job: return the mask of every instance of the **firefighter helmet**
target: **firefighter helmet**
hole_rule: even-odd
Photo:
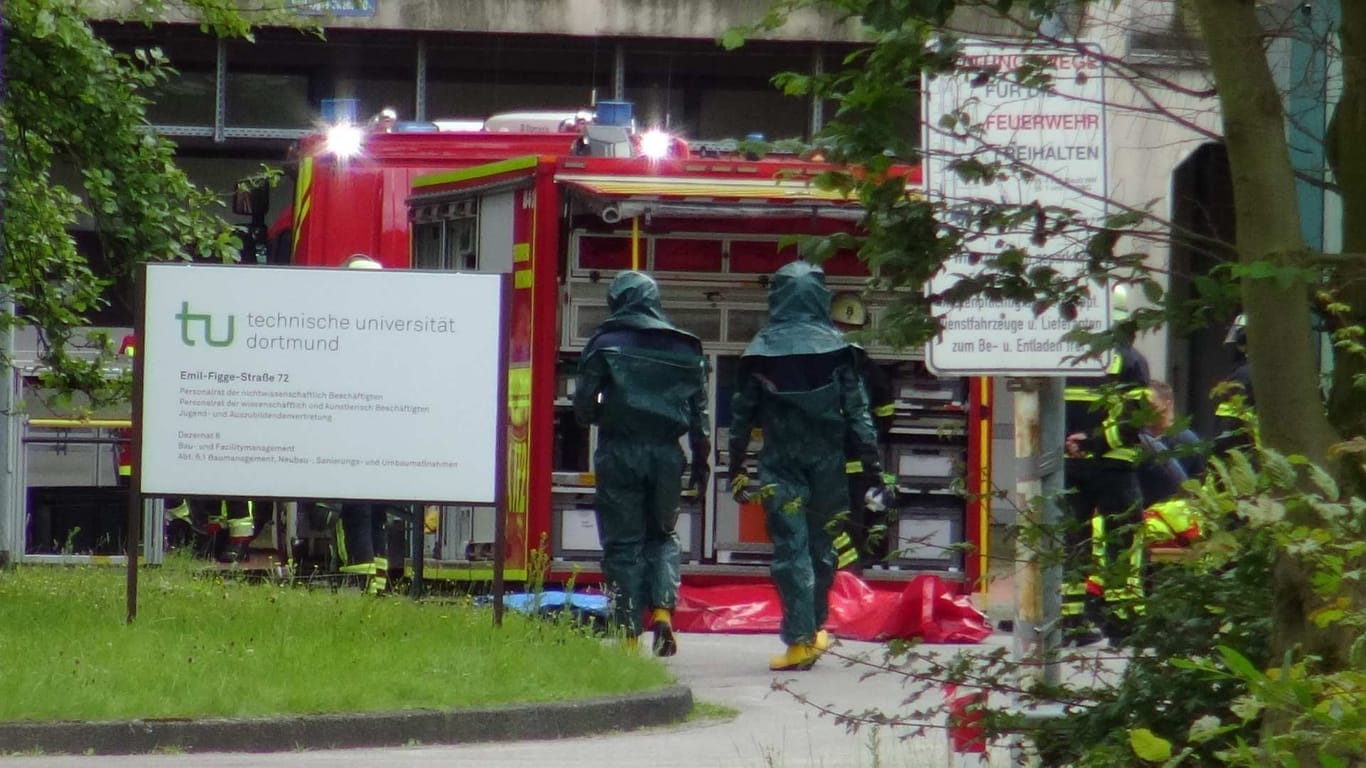
[[[1123,321],[1129,318],[1129,310],[1127,297],[1128,291],[1128,287],[1123,284],[1116,284],[1111,289],[1111,317],[1112,321]]]
[[[369,126],[370,130],[378,132],[391,132],[397,124],[398,115],[394,109],[386,107],[382,109],[372,117],[369,122]]]
[[[1245,348],[1246,344],[1246,318],[1245,314],[1240,313],[1234,319],[1224,339],[1224,344],[1233,346],[1240,349]]]
[[[831,301],[831,320],[842,326],[862,327],[866,324],[868,319],[866,307],[862,299],[857,293],[849,292],[843,292],[836,295]]]
[[[350,269],[356,269],[377,270],[382,269],[382,265],[375,259],[365,254],[357,253],[349,257],[343,264],[344,267]]]

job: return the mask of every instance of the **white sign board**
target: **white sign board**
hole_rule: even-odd
[[[138,351],[142,359],[141,490],[146,494],[490,503],[495,500],[503,276],[478,274],[166,264],[147,265],[143,335]]]
[[[976,44],[965,46],[962,72],[925,80],[925,173],[927,193],[950,209],[980,201],[1010,205],[1034,203],[1078,210],[1091,224],[1100,224],[1105,214],[1106,172],[1104,72],[1099,58],[1068,51]],[[937,305],[943,332],[927,345],[926,362],[934,372],[951,375],[1061,375],[1102,371],[1106,360],[1070,361],[1086,349],[1061,337],[1077,326],[1101,330],[1109,324],[1109,295],[1101,285],[1091,285],[1091,300],[1070,320],[1052,308],[1036,318],[1029,304],[976,297],[960,305]],[[991,234],[975,243],[973,249],[988,256],[1013,246],[1028,252],[1030,264],[1046,264],[1066,275],[1080,274],[1087,230],[1056,233],[1041,247],[1031,243],[1032,225],[1017,231]],[[1001,161],[1014,168],[1009,179],[988,184],[960,179],[949,164],[968,155],[985,162]],[[962,254],[948,262],[927,288],[937,293],[989,267]],[[1045,57],[1052,65],[1053,86],[1045,91],[1015,83],[1011,71],[1025,63],[1027,57]],[[947,130],[938,123],[947,114],[963,114],[974,131]]]

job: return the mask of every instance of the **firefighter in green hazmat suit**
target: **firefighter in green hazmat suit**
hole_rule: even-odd
[[[846,436],[869,478],[870,494],[885,494],[867,397],[859,379],[857,353],[830,320],[831,295],[820,268],[799,260],[779,268],[769,285],[769,319],[741,355],[733,400],[728,451],[732,494],[739,504],[760,498],[774,549],[771,573],[782,604],[781,638],[787,646],[786,652],[769,660],[772,670],[808,669],[828,647],[829,638],[822,626],[828,614],[828,595],[837,567],[830,522],[849,504],[846,473]],[[762,429],[757,492],[744,464],[753,428]]]
[[[596,519],[603,552],[602,571],[612,599],[614,627],[633,645],[642,630],[643,610],[651,610],[654,654],[671,657],[678,651],[671,620],[680,581],[680,550],[676,531],[685,462],[679,438],[687,433],[692,460],[690,482],[700,493],[707,485],[711,447],[707,397],[707,366],[699,339],[675,327],[661,309],[659,288],[650,276],[633,270],[620,273],[607,288],[610,314],[586,344],[580,362],[574,395],[575,417],[581,425],[597,424],[598,438],[593,460],[596,477]]]

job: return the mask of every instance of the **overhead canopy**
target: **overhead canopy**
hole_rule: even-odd
[[[574,190],[608,222],[645,215],[668,217],[752,217],[813,216],[856,219],[863,211],[856,201],[838,192],[817,187],[808,179],[707,177],[674,177],[572,174],[556,174],[556,181]]]

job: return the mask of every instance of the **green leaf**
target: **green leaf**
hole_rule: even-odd
[[[50,11],[44,9],[39,11],[35,20],[32,31],[33,36],[37,38],[45,38],[49,36],[55,31],[56,27],[55,19]]]
[[[1337,500],[1340,496],[1339,486],[1334,478],[1320,467],[1316,465],[1310,465],[1310,478],[1314,484],[1328,500]]]
[[[1263,450],[1261,455],[1263,470],[1270,478],[1275,486],[1279,488],[1292,488],[1298,478],[1292,464],[1283,454],[1270,450]]]
[[[1228,453],[1228,468],[1229,480],[1235,493],[1243,496],[1250,495],[1255,492],[1257,483],[1256,472],[1245,453],[1240,450],[1233,450]]]
[[[1286,510],[1283,503],[1274,498],[1266,496],[1257,496],[1241,503],[1239,509],[1243,517],[1252,525],[1261,527],[1275,524],[1284,520],[1286,516]]]
[[[1318,756],[1320,768],[1346,768],[1347,764],[1342,759],[1319,749]]]
[[[1164,763],[1172,757],[1172,745],[1168,740],[1164,739],[1145,728],[1137,728],[1129,730],[1129,739],[1131,747],[1139,758],[1147,762],[1158,763]]]
[[[1250,722],[1257,718],[1264,708],[1264,704],[1255,697],[1251,696],[1240,696],[1233,701],[1229,706],[1230,711],[1245,722]]]
[[[1188,732],[1188,740],[1195,743],[1202,743],[1224,732],[1226,727],[1219,717],[1212,715],[1204,715],[1193,722]]]
[[[746,32],[742,29],[733,27],[725,31],[722,35],[720,41],[721,46],[728,51],[737,49],[743,46],[746,41]]]
[[[1344,610],[1336,608],[1331,608],[1313,612],[1310,617],[1314,624],[1321,629],[1340,621],[1347,615]]]
[[[1259,670],[1243,655],[1231,647],[1221,645],[1216,648],[1224,664],[1236,675],[1249,682],[1265,680],[1265,675]]]

